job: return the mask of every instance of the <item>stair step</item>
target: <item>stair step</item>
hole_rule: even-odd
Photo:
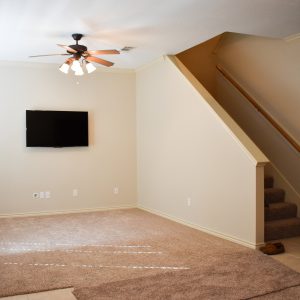
[[[265,188],[264,191],[264,196],[265,204],[268,205],[272,203],[274,203],[283,202],[285,197],[285,192],[283,189],[275,188]]]
[[[265,223],[265,241],[275,240],[292,237],[300,235],[300,218],[290,218],[288,219],[284,219],[266,222]]]
[[[272,176],[270,176],[266,175],[264,179],[264,188],[273,188],[274,180]]]
[[[297,207],[298,206],[293,203],[283,202],[279,202],[277,203],[273,203],[268,206],[270,207],[265,207],[265,221],[271,221],[275,220],[291,218],[295,218],[297,215]]]

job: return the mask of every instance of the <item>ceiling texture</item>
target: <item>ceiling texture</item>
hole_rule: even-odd
[[[0,61],[16,61],[54,63],[61,63],[65,57],[28,58],[29,55],[64,53],[56,44],[74,44],[71,33],[82,33],[86,36],[79,42],[91,49],[121,49],[125,46],[130,46],[135,48],[128,52],[123,52],[118,56],[100,56],[115,62],[115,68],[136,68],[148,63],[165,54],[176,54],[226,31],[257,35],[278,38],[283,38],[300,32],[300,0],[85,0],[0,0],[0,14],[1,40]]]

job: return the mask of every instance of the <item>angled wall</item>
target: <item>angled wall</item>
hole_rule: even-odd
[[[191,225],[195,227],[223,237],[237,241],[253,247],[263,241],[263,189],[262,182],[263,171],[262,166],[268,161],[264,156],[209,94],[184,67],[179,61],[167,57],[161,59],[146,67],[138,70],[136,80],[137,124],[138,197],[138,203],[140,207]]]
[[[231,75],[290,135],[300,143],[300,124],[299,119],[300,103],[299,99],[300,93],[300,62],[299,58],[300,46],[300,39],[285,40],[273,39],[231,33],[227,33],[222,39],[217,52],[217,63],[227,70]],[[218,102],[226,109],[267,156],[295,193],[287,200],[297,202],[300,208],[300,153],[294,149],[278,131],[262,116],[248,102],[220,73],[217,73],[216,84],[216,91]]]
[[[296,203],[300,206],[300,154],[287,141],[244,97],[215,67],[219,65],[249,94],[295,139],[300,142],[300,133],[299,118],[300,104],[299,100],[300,90],[300,79],[299,75],[300,65],[299,57],[300,45],[299,35],[283,40],[226,32],[221,35],[178,54],[177,56],[193,74],[206,88],[258,146],[272,162],[272,168],[268,168],[267,172],[277,178],[275,184],[285,189],[287,194],[287,200]]]
[[[238,81],[274,118],[281,125],[300,143],[300,132],[299,119],[300,103],[299,99],[300,91],[300,78],[299,74],[300,64],[299,56],[300,46],[300,38],[289,41],[280,39],[274,39],[247,35],[232,33],[226,33],[222,39],[217,52],[217,61],[233,75]]]

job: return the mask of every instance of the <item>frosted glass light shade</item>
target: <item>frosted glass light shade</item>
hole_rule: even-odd
[[[96,68],[92,63],[88,62],[86,62],[86,68],[88,73],[91,73],[96,70]]]
[[[66,74],[68,73],[69,69],[69,64],[63,63],[65,64],[62,64],[59,68],[60,71]]]
[[[81,69],[81,66],[79,61],[78,60],[74,60],[72,64],[71,69],[76,72],[76,71]]]

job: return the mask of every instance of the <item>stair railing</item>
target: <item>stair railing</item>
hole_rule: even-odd
[[[229,73],[223,68],[219,65],[215,66],[219,72],[240,92],[256,109],[259,113],[260,113],[270,122],[272,126],[276,128],[279,132],[291,145],[296,151],[300,152],[300,146],[294,138],[289,134],[273,119],[271,115],[266,112],[261,105],[259,105],[255,99],[247,92],[243,89],[241,85],[235,81]]]

